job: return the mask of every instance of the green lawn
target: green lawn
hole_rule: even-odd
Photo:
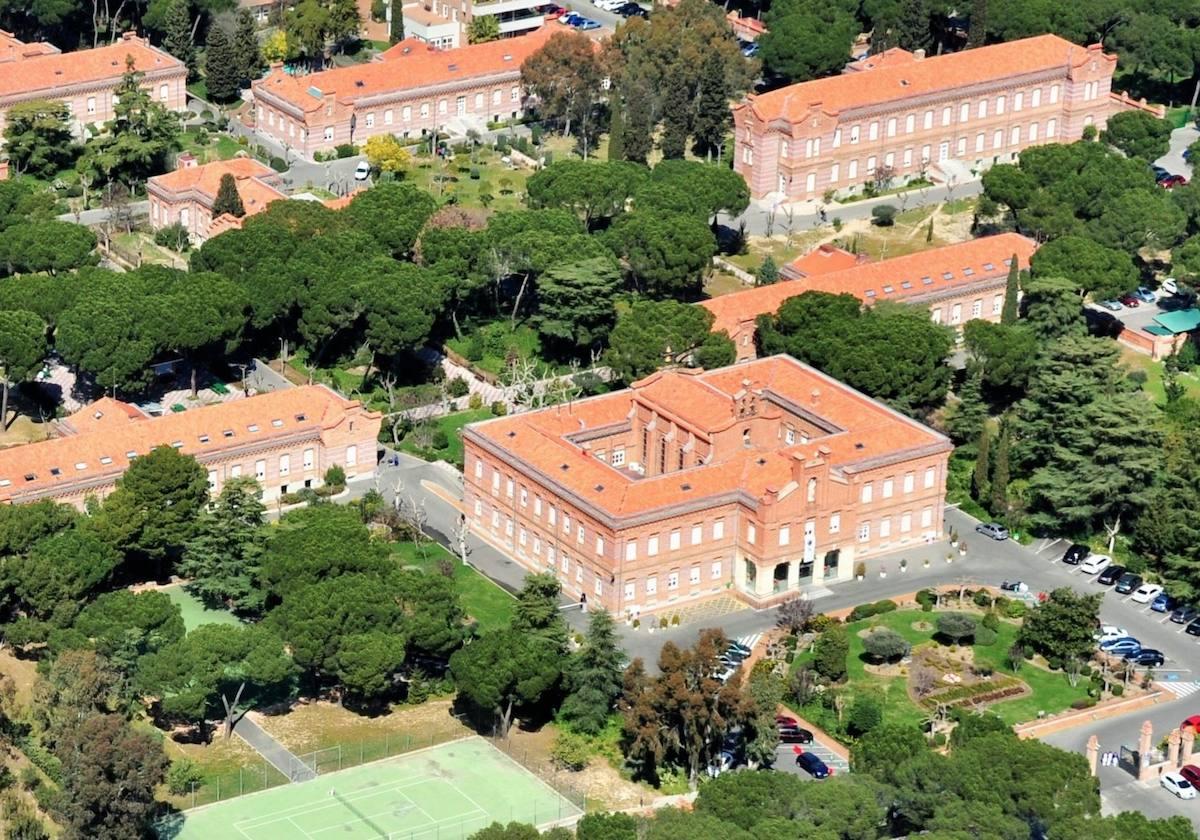
[[[463,565],[460,560],[438,544],[431,542],[419,546],[410,542],[392,544],[392,555],[404,565],[420,568],[430,574],[439,574],[438,563],[441,558],[449,559],[453,564],[455,582],[459,592],[462,607],[483,631],[501,628],[507,625],[511,619],[515,602],[513,596],[471,567]]]
[[[1164,365],[1162,361],[1155,361],[1146,355],[1124,347],[1121,351],[1121,361],[1131,371],[1142,371],[1147,378],[1141,388],[1160,407],[1166,403],[1166,397],[1163,382]],[[1183,386],[1188,396],[1194,398],[1200,398],[1200,379],[1195,372],[1184,372],[1179,375],[1178,380]]]
[[[867,673],[863,656],[865,651],[864,640],[857,634],[868,627],[881,626],[895,630],[914,646],[932,643],[933,630],[914,630],[913,623],[922,622],[934,625],[938,613],[926,613],[916,609],[883,614],[847,625],[850,642],[847,683],[842,691],[849,700],[863,693],[875,694],[882,701],[885,721],[918,724],[929,714],[908,696],[906,676],[886,677]],[[1036,718],[1040,710],[1052,714],[1065,710],[1075,701],[1086,697],[1089,683],[1084,679],[1073,689],[1062,672],[1050,672],[1026,662],[1017,673],[1012,670],[1007,660],[1007,652],[1016,640],[1018,625],[1002,620],[994,644],[974,647],[975,663],[991,665],[996,674],[1015,676],[1031,688],[1029,695],[993,704],[989,709],[1008,723],[1012,724]]]
[[[182,584],[172,584],[161,589],[179,607],[187,632],[203,624],[228,624],[235,625],[240,623],[239,619],[231,613],[225,610],[216,610],[206,607],[199,599],[187,592]]]
[[[461,467],[463,460],[463,444],[459,432],[466,424],[486,419],[493,416],[487,407],[449,414],[433,421],[434,428],[444,432],[447,440],[447,446],[443,448],[425,448],[420,445],[419,436],[422,432],[410,432],[400,443],[400,449],[427,460],[443,460]]]

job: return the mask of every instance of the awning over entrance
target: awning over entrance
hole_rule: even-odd
[[[1173,334],[1190,332],[1200,327],[1200,309],[1192,308],[1164,313],[1154,318],[1156,323]]]

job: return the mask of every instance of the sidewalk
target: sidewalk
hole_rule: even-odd
[[[234,733],[250,746],[292,782],[308,781],[316,778],[316,772],[266,732],[245,714],[234,726]]]

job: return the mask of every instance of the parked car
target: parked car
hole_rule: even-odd
[[[753,58],[757,56],[759,52],[759,45],[756,43],[751,43],[742,49],[743,56],[747,58]]]
[[[1099,645],[1100,644],[1129,636],[1129,632],[1124,628],[1112,625],[1102,625],[1099,632],[1093,636]]]
[[[1155,178],[1156,182],[1160,182],[1166,178],[1170,177],[1171,173],[1163,167],[1152,163],[1150,167]]]
[[[1200,768],[1195,765],[1184,765],[1177,771],[1195,787],[1200,784]]]
[[[813,743],[813,733],[806,729],[798,727],[778,728],[779,739],[781,743],[790,744],[799,744],[804,745]]]
[[[1119,298],[1119,302],[1127,308],[1137,308],[1141,305],[1139,299],[1131,293],[1126,293]]]
[[[739,652],[744,656],[748,656],[752,653],[752,649],[748,646],[741,643],[735,640],[728,642],[727,650]]]
[[[617,14],[623,17],[627,17],[634,16],[645,10],[638,4],[633,2],[625,2],[615,10]]]
[[[1142,648],[1139,640],[1132,638],[1126,638],[1113,643],[1109,646],[1101,649],[1106,653],[1115,656],[1127,658],[1131,655],[1136,655],[1141,652]]]
[[[1088,557],[1091,552],[1090,548],[1086,545],[1080,544],[1071,544],[1062,558],[1063,562],[1072,565],[1079,565],[1082,561]]]
[[[1192,605],[1184,604],[1174,608],[1170,615],[1170,619],[1173,623],[1182,624],[1188,624],[1200,616],[1200,609]]]
[[[1115,300],[1109,300],[1107,301],[1101,301],[1098,305],[1107,310],[1115,312],[1120,311],[1122,307],[1121,303]]]
[[[1109,586],[1114,585],[1126,572],[1126,567],[1119,565],[1109,565],[1096,577],[1096,582],[1102,585]]]
[[[599,8],[606,11],[613,12],[622,5],[624,4],[624,0],[592,0],[593,4]]]
[[[1153,291],[1143,286],[1136,289],[1132,294],[1144,303],[1155,303],[1156,297]]]
[[[540,8],[543,15],[546,20],[557,20],[567,13],[567,9],[561,6],[555,5],[547,5]]]
[[[1091,555],[1080,564],[1080,572],[1087,575],[1094,575],[1108,567],[1112,562],[1111,556],[1103,555]]]
[[[1191,621],[1185,628],[1185,632],[1190,635],[1196,636],[1200,636],[1200,617]]]
[[[1178,605],[1177,599],[1164,592],[1154,598],[1150,606],[1151,610],[1155,612],[1167,613],[1175,609]]]
[[[1124,636],[1114,639],[1110,639],[1099,644],[1100,651],[1109,652],[1116,646],[1131,642],[1137,644],[1140,648],[1140,642],[1135,637],[1129,636]]]
[[[1115,591],[1120,594],[1129,594],[1133,592],[1142,585],[1143,579],[1140,575],[1133,573],[1126,573],[1119,578],[1116,583]]]
[[[1163,591],[1163,586],[1156,584],[1141,584],[1134,593],[1131,600],[1137,603],[1150,603],[1156,599]]]
[[[1189,726],[1196,730],[1200,734],[1200,715],[1193,715],[1182,721],[1179,727],[1182,730]]]
[[[565,25],[574,26],[579,21],[583,20],[583,16],[575,12],[568,12],[568,13],[558,18],[558,23]]]
[[[826,779],[830,774],[829,769],[819,756],[810,752],[803,752],[796,756],[796,764],[807,772],[815,779]]]
[[[1179,293],[1179,288],[1177,280],[1174,278],[1167,278],[1162,283],[1160,287],[1165,294],[1175,295]]]
[[[1196,788],[1185,778],[1179,773],[1175,772],[1171,772],[1163,775],[1160,782],[1161,786],[1169,792],[1181,799],[1188,800],[1196,798]]]
[[[359,162],[354,171],[354,177],[356,181],[365,181],[370,177],[371,171],[371,165],[366,161]]]
[[[1165,662],[1165,658],[1161,651],[1154,649],[1143,648],[1136,653],[1124,655],[1126,661],[1134,665],[1142,667],[1161,667]]]
[[[1009,532],[1007,528],[999,523],[991,522],[993,523],[981,523],[975,527],[976,532],[995,540],[1002,541],[1009,539]]]
[[[1006,591],[1020,593],[1028,593],[1028,585],[1021,581],[1008,581],[1006,580],[1001,583],[1000,588],[1002,591]]]
[[[581,31],[589,31],[596,30],[601,28],[601,24],[594,20],[586,18],[576,25],[576,28]]]
[[[782,727],[790,726],[795,727],[799,727],[799,721],[795,718],[788,715],[781,714],[777,714],[775,720],[777,726]]]
[[[1158,181],[1158,184],[1162,187],[1169,190],[1173,189],[1178,186],[1186,186],[1188,182],[1187,178],[1181,175],[1175,174]]]

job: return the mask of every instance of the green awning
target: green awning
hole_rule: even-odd
[[[1170,336],[1176,334],[1171,330],[1156,324],[1151,324],[1144,328],[1145,332],[1151,335],[1158,336]]]
[[[1200,309],[1194,308],[1164,313],[1153,320],[1164,328],[1174,334],[1190,332],[1200,327]]]

